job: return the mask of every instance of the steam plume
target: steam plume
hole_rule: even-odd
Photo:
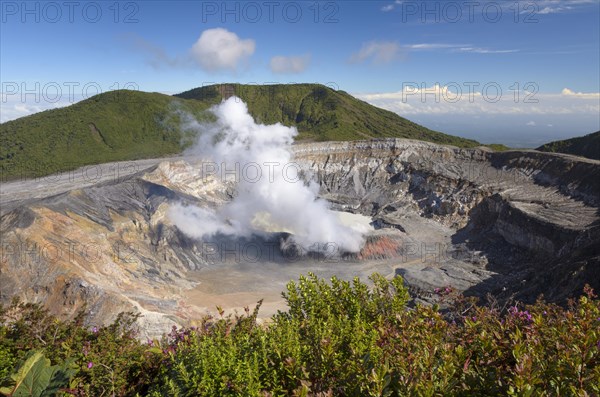
[[[205,238],[217,234],[222,234],[248,237],[262,232],[256,225],[262,221],[271,224],[269,228],[292,233],[294,242],[309,250],[318,251],[323,244],[335,244],[340,251],[358,252],[364,241],[361,229],[343,225],[336,214],[329,210],[329,203],[317,197],[318,185],[314,182],[303,182],[298,175],[299,167],[292,160],[290,148],[297,131],[294,127],[287,127],[279,123],[272,125],[257,124],[248,112],[246,104],[236,97],[231,97],[210,109],[216,117],[215,123],[200,123],[191,117],[185,127],[197,130],[198,138],[191,151],[201,158],[211,160],[215,166],[203,162],[203,169],[214,172],[216,176],[226,175],[237,179],[237,196],[217,210],[175,204],[170,211],[170,218],[181,231],[194,238]]]

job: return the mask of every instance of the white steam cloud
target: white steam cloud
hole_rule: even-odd
[[[319,251],[321,246],[335,244],[338,251],[358,252],[364,243],[363,230],[343,225],[337,215],[329,209],[329,203],[317,197],[319,188],[315,182],[306,183],[298,177],[299,166],[293,162],[290,148],[297,130],[280,124],[268,125],[257,124],[248,112],[246,104],[236,97],[232,97],[211,109],[217,120],[213,123],[200,123],[193,119],[185,127],[197,130],[199,137],[192,151],[202,159],[210,159],[211,164],[203,163],[203,171],[212,171],[215,176],[230,175],[235,171],[237,184],[235,198],[216,210],[178,204],[171,207],[169,215],[174,224],[184,233],[191,237],[201,239],[217,234],[232,235],[242,237],[264,233],[265,227],[260,227],[259,223],[268,224],[270,231],[286,231],[292,233],[293,242],[308,250]]]

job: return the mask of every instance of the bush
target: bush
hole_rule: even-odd
[[[52,361],[57,367],[74,368],[74,373],[70,377],[70,381],[60,385],[62,391],[70,395],[87,396],[116,395],[120,396],[131,395],[146,390],[158,368],[155,358],[156,350],[149,349],[138,341],[134,324],[139,316],[122,312],[112,324],[105,327],[83,327],[84,310],[80,311],[73,320],[66,322],[49,315],[47,310],[36,304],[25,304],[15,299],[7,308],[0,307],[0,350],[3,354],[0,360],[0,385],[10,381],[8,376],[16,370],[15,365],[24,362],[33,351],[43,354],[47,367]]]
[[[527,306],[516,305],[503,309],[492,306],[480,306],[459,297],[453,311],[442,314],[437,307],[418,306],[412,310],[406,307],[409,296],[400,276],[390,281],[376,274],[371,277],[371,287],[357,279],[350,282],[334,278],[327,282],[311,274],[288,284],[284,295],[289,310],[279,312],[262,325],[257,319],[261,301],[253,311],[246,307],[245,314],[206,316],[198,327],[173,329],[159,341],[138,342],[134,328],[136,316],[122,315],[111,326],[89,330],[80,325],[83,314],[70,322],[57,321],[37,306],[18,303],[0,311],[0,352],[8,352],[0,361],[0,374],[11,374],[30,350],[42,351],[57,366],[69,363],[76,371],[69,384],[62,387],[63,395],[97,396],[102,395],[130,396],[141,395],[159,396],[236,395],[261,396],[289,395],[302,396],[362,396],[447,395],[590,396],[600,394],[600,303],[589,287],[577,301],[571,301],[565,308],[540,302]],[[449,288],[439,292],[449,298]]]

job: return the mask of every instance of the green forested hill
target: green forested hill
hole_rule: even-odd
[[[181,98],[198,100],[203,103],[217,103],[224,97],[236,95],[248,104],[249,110],[257,121],[268,124],[278,122],[287,125],[297,126],[299,131],[298,140],[352,140],[382,137],[393,137],[417,139],[439,143],[467,147],[479,146],[479,142],[433,131],[399,116],[392,112],[379,108],[357,99],[343,91],[337,91],[323,85],[314,84],[249,85],[233,84],[224,84],[201,87],[176,95]]]
[[[298,140],[353,140],[380,137],[410,138],[465,147],[478,146],[478,142],[433,131],[403,118],[392,112],[372,106],[345,93],[318,84],[254,85],[224,84],[197,88],[175,96],[161,94],[122,90],[100,94],[70,106],[46,111],[0,124],[0,168],[2,180],[26,177],[35,177],[97,163],[157,157],[179,153],[189,139],[181,129],[180,110],[190,112],[197,117],[204,118],[209,107],[234,94],[248,103],[250,112],[257,121],[264,123],[281,122],[286,125],[296,125],[299,130]]]
[[[197,102],[183,100],[162,94],[131,91],[114,91],[95,96],[67,107],[46,111],[0,124],[0,168],[5,179],[46,175],[50,173],[72,169],[85,165],[118,160],[129,160],[162,156],[181,152],[182,135],[179,126],[179,116],[175,109],[184,109],[200,116],[207,106]]]
[[[600,131],[583,136],[565,140],[551,142],[541,146],[537,150],[541,151],[563,153],[581,156],[593,159],[600,160]]]

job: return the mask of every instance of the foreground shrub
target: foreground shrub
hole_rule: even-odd
[[[56,365],[70,364],[76,371],[68,385],[63,385],[62,394],[93,396],[109,395],[202,396],[275,396],[279,395],[318,396],[346,395],[351,396],[441,396],[502,395],[529,396],[600,396],[600,302],[588,287],[577,301],[572,301],[564,308],[539,301],[529,306],[516,305],[502,309],[495,306],[480,306],[459,298],[452,310],[443,314],[435,307],[418,306],[412,310],[406,307],[409,297],[400,277],[388,280],[376,274],[371,277],[370,287],[356,278],[351,282],[333,278],[328,282],[311,274],[288,284],[284,295],[289,310],[276,314],[263,325],[257,319],[260,305],[239,315],[205,317],[198,327],[174,329],[160,341],[138,342],[134,328],[135,316],[123,315],[111,326],[89,330],[81,325],[81,316],[68,324],[52,319],[38,307],[19,304],[0,310],[0,352],[8,352],[0,361],[0,372],[5,378],[14,372],[29,350],[40,350]],[[449,288],[440,291],[449,297]]]
[[[117,396],[131,395],[146,390],[158,368],[155,358],[156,350],[151,350],[139,343],[134,325],[138,317],[129,313],[121,313],[113,323],[105,327],[83,327],[84,310],[78,313],[73,321],[63,322],[48,314],[47,310],[36,304],[26,304],[16,300],[8,307],[0,307],[0,350],[3,354],[0,360],[0,374],[4,374],[0,380],[0,384],[11,385],[9,376],[19,367],[23,366],[31,352],[42,354],[46,366],[53,364],[58,368],[70,369],[68,380],[52,383],[59,386],[63,394],[86,396],[113,395]],[[9,394],[5,389],[0,389],[0,393]]]

